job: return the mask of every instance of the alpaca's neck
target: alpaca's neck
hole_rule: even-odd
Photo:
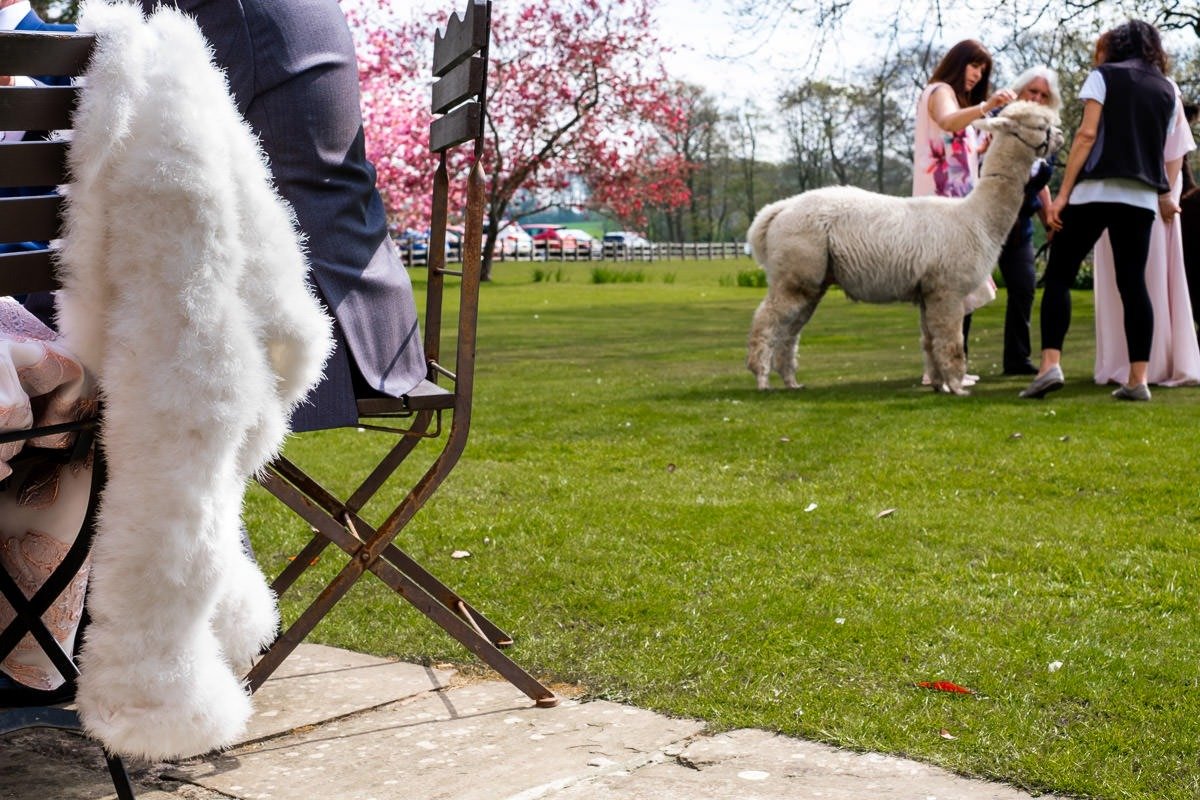
[[[1024,200],[1024,188],[1030,177],[1030,172],[1036,156],[1033,150],[1019,141],[997,139],[991,148],[977,184],[965,199],[964,206],[968,212],[982,223],[982,228],[997,248],[1001,247],[1012,229]]]

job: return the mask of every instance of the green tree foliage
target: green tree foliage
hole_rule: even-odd
[[[672,150],[691,165],[686,182],[690,197],[689,204],[651,215],[648,232],[653,239],[665,241],[711,242],[742,239],[754,214],[763,203],[790,193],[782,180],[783,172],[779,165],[767,161],[759,153],[760,142],[769,128],[768,114],[750,104],[735,110],[722,109],[715,98],[701,87],[680,83],[676,88],[676,96],[682,99],[686,123],[670,137]]]
[[[788,163],[798,192],[833,184],[853,185],[893,194],[906,194],[911,186],[911,100],[902,104],[887,84],[847,84],[816,80],[803,83],[781,95],[780,108],[790,158]],[[888,76],[879,75],[880,82]]]

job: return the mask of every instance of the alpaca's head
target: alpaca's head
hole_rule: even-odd
[[[1022,154],[1021,148],[1016,145],[1024,145],[1031,154],[1030,161],[1035,157],[1046,157],[1059,149],[1063,143],[1058,114],[1046,106],[1026,101],[1017,101],[1007,105],[997,117],[983,119],[975,123],[976,128],[992,133],[994,140],[988,154],[996,150],[1012,150],[1016,154]]]

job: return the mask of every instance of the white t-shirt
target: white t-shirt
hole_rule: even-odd
[[[19,22],[30,12],[31,6],[28,0],[22,0],[0,10],[0,30],[14,30]]]
[[[1077,182],[1069,198],[1069,204],[1075,205],[1093,202],[1106,202],[1121,203],[1158,212],[1158,191],[1138,180],[1122,178],[1105,178]],[[1093,100],[1103,105],[1106,98],[1106,86],[1102,73],[1094,69],[1088,76],[1079,94],[1080,101]],[[1168,136],[1174,129],[1177,119],[1184,112],[1176,89],[1176,107],[1168,125]]]

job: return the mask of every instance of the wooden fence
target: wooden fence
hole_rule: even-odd
[[[531,250],[519,250],[509,246],[505,252],[496,251],[492,262],[519,261],[528,262],[611,261],[627,262],[632,261],[644,262],[670,260],[705,260],[749,257],[745,244],[740,242],[654,243],[643,245],[628,245],[610,242],[596,243],[592,246],[564,247],[560,241],[535,241]],[[427,262],[425,247],[415,247],[411,243],[401,242],[397,244],[406,265],[423,265]],[[447,262],[456,262],[462,259],[456,244],[447,247]]]

